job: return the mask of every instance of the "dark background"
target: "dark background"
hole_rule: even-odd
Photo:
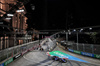
[[[39,30],[57,30],[61,29],[62,30],[67,29],[71,28],[69,29],[84,27],[92,26],[96,26],[100,25],[100,21],[99,18],[100,14],[99,3],[98,1],[82,1],[68,0],[70,1],[64,0],[32,0],[27,4],[25,6],[27,12],[26,16],[28,17],[28,29],[33,28]],[[32,6],[35,6],[35,10],[32,10]]]

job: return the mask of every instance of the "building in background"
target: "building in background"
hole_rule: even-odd
[[[0,22],[0,50],[5,49],[9,47],[11,47],[22,44],[28,42],[32,40],[31,36],[27,35],[27,31],[26,30],[28,26],[27,21],[28,18],[25,16],[26,12],[25,8],[23,4],[23,3],[20,2],[22,6],[20,7],[14,7],[17,8],[19,9],[17,10],[13,13],[9,14],[6,13],[12,9],[12,7],[13,7],[20,1],[16,0],[0,0],[0,19],[2,16],[3,18],[5,14],[7,14],[7,17],[5,18],[1,21]]]

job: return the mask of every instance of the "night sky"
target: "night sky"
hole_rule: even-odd
[[[32,1],[25,5],[27,13],[26,15],[28,18],[28,22],[27,20],[29,27],[28,25],[28,29],[33,28],[37,29],[38,30],[58,30],[56,29],[60,30],[59,29],[65,30],[63,29],[76,28],[82,27],[95,26],[100,25],[100,21],[99,19],[100,13],[99,13],[100,11],[99,6],[99,2],[91,1],[78,1],[72,0],[74,1],[70,0],[69,1],[65,0],[32,0]],[[31,7],[33,5],[35,6],[35,10],[32,10]]]

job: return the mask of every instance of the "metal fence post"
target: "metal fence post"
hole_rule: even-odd
[[[7,49],[7,60],[8,58],[9,51]]]
[[[77,34],[77,50],[79,50],[78,45],[78,31]]]
[[[66,32],[66,42],[68,42],[68,32]]]
[[[14,57],[14,47],[13,49],[13,53],[12,57]]]
[[[60,37],[58,33],[58,39]]]
[[[73,45],[72,44],[71,49],[73,49]]]
[[[14,35],[14,46],[16,46],[16,32]]]
[[[1,61],[1,51],[0,53],[0,63]]]
[[[17,55],[19,52],[18,51],[19,47],[17,49]]]
[[[85,53],[85,48],[83,43],[83,50]]]
[[[94,47],[93,43],[91,46],[92,50],[93,55],[94,53],[94,49],[93,45]]]

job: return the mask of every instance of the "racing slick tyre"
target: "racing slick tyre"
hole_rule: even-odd
[[[52,60],[55,60],[56,56],[54,56],[53,55]]]
[[[59,61],[63,63],[66,63],[68,61],[65,59],[60,58]]]
[[[56,56],[54,56],[53,55],[52,60],[58,61],[60,59]]]

